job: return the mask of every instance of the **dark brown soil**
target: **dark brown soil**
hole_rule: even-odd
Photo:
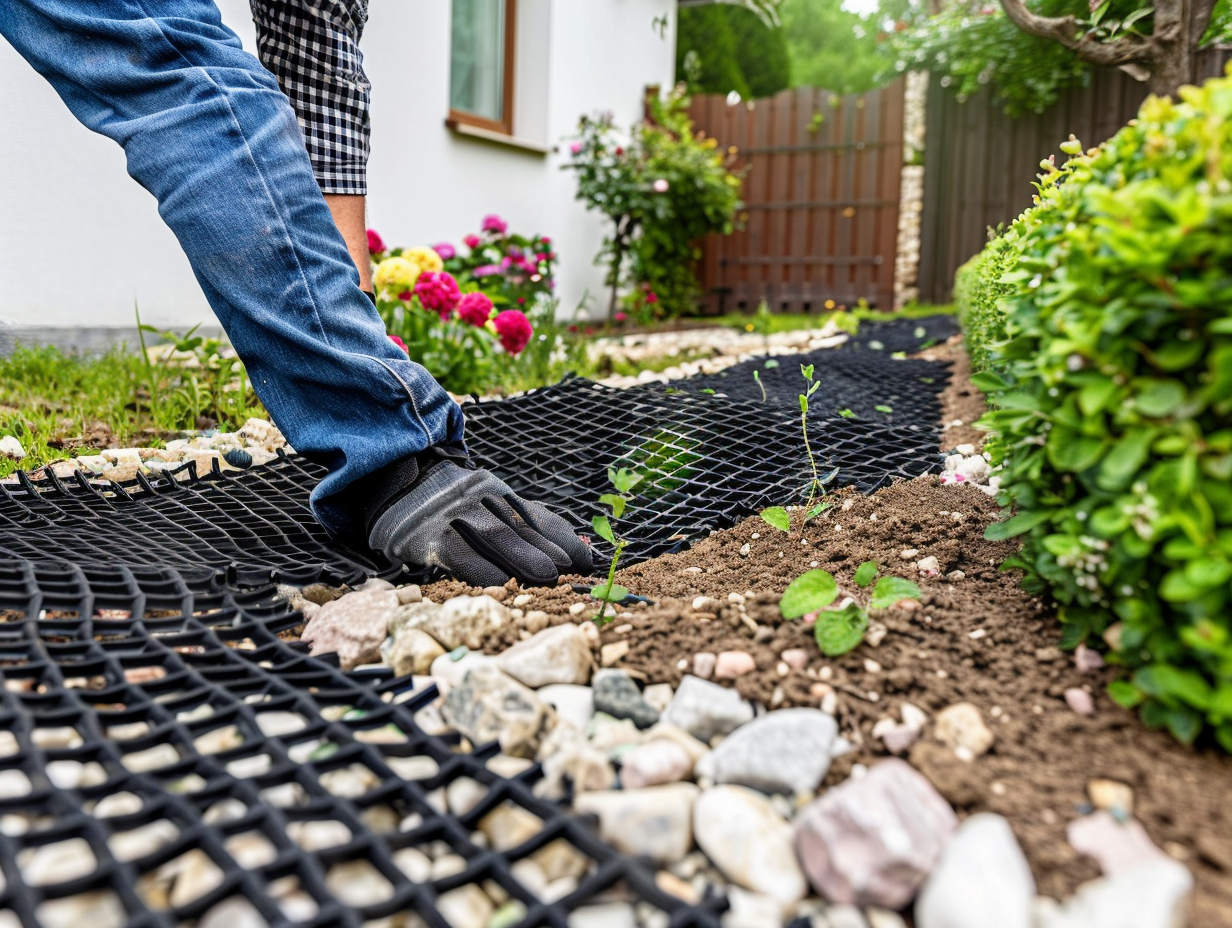
[[[908,757],[963,815],[989,810],[1007,817],[1023,845],[1042,893],[1060,898],[1099,873],[1094,861],[1076,855],[1065,839],[1065,825],[1081,813],[1088,780],[1102,776],[1129,784],[1135,792],[1135,813],[1156,843],[1189,866],[1196,878],[1194,926],[1232,925],[1232,759],[1212,751],[1186,749],[1165,734],[1146,730],[1136,717],[1113,704],[1103,692],[1112,670],[1082,674],[1055,648],[1059,627],[1043,603],[1020,590],[1017,573],[997,570],[1015,545],[985,541],[983,528],[998,516],[997,504],[973,486],[943,486],[932,476],[894,485],[869,496],[837,493],[834,506],[805,532],[786,535],[753,518],[686,551],[620,570],[618,581],[658,604],[626,611],[602,630],[602,643],[629,642],[620,666],[649,681],[677,684],[697,651],[745,650],[756,659],[757,669],[735,681],[743,695],[777,707],[818,705],[825,684],[837,691],[840,727],[857,749],[834,763],[826,785],[842,781],[855,763],[871,764],[887,752],[871,735],[873,725],[909,701],[932,715],[956,701],[974,702],[997,738],[989,753],[967,764],[927,737],[916,744]],[[829,570],[849,592],[857,565],[874,559],[884,572],[919,580],[924,593],[919,610],[894,609],[876,617],[888,630],[878,647],[864,644],[843,658],[828,660],[818,651],[805,624],[780,619],[776,602],[789,581],[814,565]],[[545,610],[555,622],[585,620],[568,615],[568,607],[582,598],[565,586],[532,592],[525,610]],[[1090,718],[1072,713],[1062,696],[1066,687],[1089,688],[1097,708]],[[811,655],[806,671],[778,672],[780,652],[799,646]],[[931,554],[941,563],[939,578],[919,579],[914,562]],[[424,590],[434,600],[463,592],[466,587],[451,581]],[[745,597],[744,610],[728,600],[731,592]],[[945,575],[957,569],[966,577],[950,581]],[[699,595],[719,601],[692,606]],[[919,554],[905,559],[899,553],[913,547]]]
[[[969,443],[980,448],[987,434],[973,425],[984,414],[986,407],[982,393],[970,383],[970,362],[963,346],[963,337],[958,335],[941,344],[913,356],[924,360],[947,361],[952,363],[952,377],[949,385],[941,395],[943,434],[941,444],[941,450],[950,450],[960,444]]]

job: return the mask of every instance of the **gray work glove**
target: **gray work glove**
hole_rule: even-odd
[[[593,562],[589,547],[564,520],[539,503],[519,498],[503,481],[483,469],[465,469],[447,459],[431,466],[408,490],[385,509],[370,527],[369,545],[394,561],[417,566],[440,567],[472,586],[500,586],[512,577],[527,585],[554,585],[561,573],[589,574]]]

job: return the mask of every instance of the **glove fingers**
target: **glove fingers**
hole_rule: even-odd
[[[565,551],[542,535],[517,512],[513,508],[505,498],[488,497],[483,500],[484,507],[498,519],[512,529],[525,541],[548,556],[559,570],[568,570],[571,565],[571,559]]]
[[[567,559],[566,563],[557,562],[562,571],[569,569],[578,574],[586,575],[590,573],[593,565],[591,548],[580,539],[575,530],[562,518],[535,501],[523,499],[511,493],[505,497],[505,501],[521,518],[532,529],[547,541],[562,552]]]
[[[511,573],[487,560],[473,549],[455,529],[448,528],[442,533],[438,556],[439,566],[465,583],[473,587],[503,586],[511,578]]]
[[[527,585],[553,585],[560,573],[551,557],[525,540],[507,524],[485,508],[478,507],[454,520],[450,525],[476,555]]]

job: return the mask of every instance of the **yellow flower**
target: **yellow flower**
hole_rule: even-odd
[[[388,258],[378,263],[374,276],[374,284],[378,290],[398,293],[413,289],[416,282],[423,270],[422,266],[414,260],[409,259],[405,256]]]
[[[417,246],[403,250],[402,256],[419,265],[422,272],[439,272],[443,270],[443,261],[436,251],[428,247]]]

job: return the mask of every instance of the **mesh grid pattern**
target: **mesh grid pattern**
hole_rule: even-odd
[[[307,496],[324,470],[294,457],[238,475],[210,474],[180,484],[166,475],[121,486],[82,477],[0,485],[0,922],[12,912],[27,927],[67,924],[64,908],[85,895],[93,901],[91,928],[112,922],[141,928],[190,925],[219,903],[242,896],[270,925],[447,927],[440,896],[465,886],[493,883],[527,907],[519,926],[565,928],[573,911],[616,890],[660,912],[669,928],[718,928],[721,897],[690,905],[660,891],[650,862],[625,858],[597,839],[591,828],[532,793],[539,767],[509,778],[488,767],[495,745],[459,753],[459,739],[428,724],[435,692],[381,671],[342,672],[331,657],[313,658],[286,633],[303,622],[274,584],[357,583],[372,575],[398,579],[403,570],[373,555],[334,547],[309,514]],[[520,493],[540,499],[584,531],[611,464],[635,466],[652,475],[618,532],[631,539],[630,557],[646,558],[728,525],[769,502],[790,502],[804,487],[809,470],[799,436],[795,357],[764,402],[734,388],[742,379],[729,373],[727,396],[659,385],[616,391],[577,379],[512,399],[467,407],[473,455]],[[817,412],[809,426],[823,467],[838,469],[837,482],[870,490],[893,478],[936,470],[937,416],[926,414],[947,374],[944,365],[882,361],[858,344],[818,357],[818,367],[847,372],[847,357],[860,355],[881,396],[890,388],[923,404],[920,420],[906,424]],[[580,854],[582,877],[574,890],[549,904],[518,880],[516,862],[559,840]],[[543,827],[517,847],[494,849],[473,837],[480,820],[507,803],[538,819]],[[458,854],[462,870],[413,881],[398,866],[410,848]],[[178,866],[212,872],[200,894],[156,895],[151,875]],[[484,797],[462,816],[442,813],[441,789],[464,779],[474,780]],[[39,857],[75,847],[84,866],[36,867]],[[305,848],[307,829],[324,827],[340,837]],[[353,892],[360,875],[383,892],[358,900]],[[834,403],[857,404],[855,374],[852,391],[835,393]]]

